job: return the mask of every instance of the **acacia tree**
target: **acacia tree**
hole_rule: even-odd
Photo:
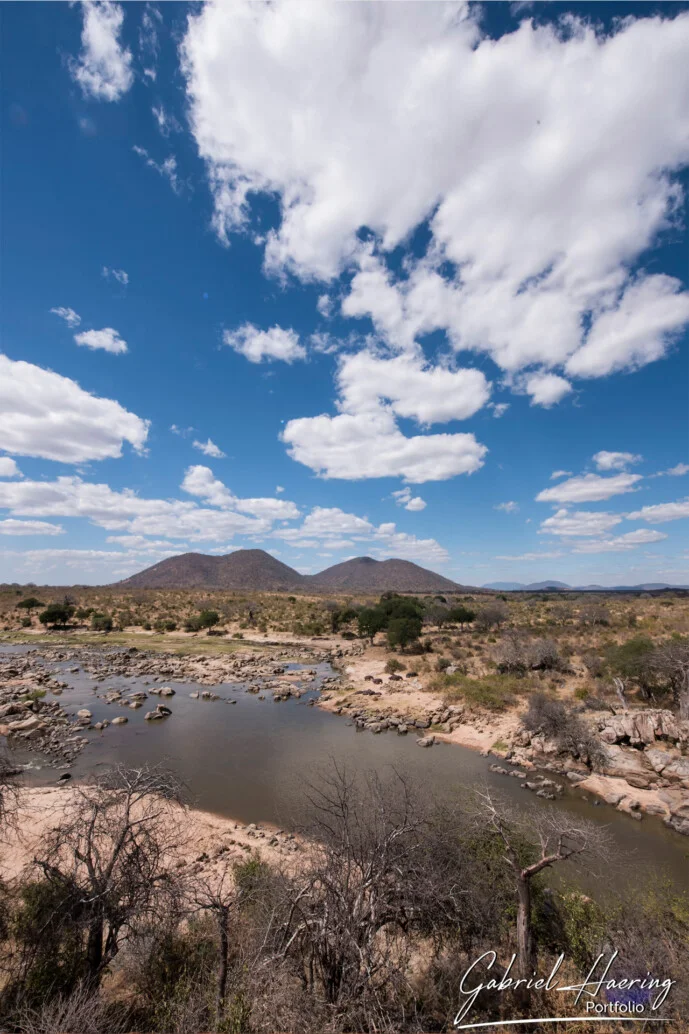
[[[48,831],[39,845],[33,864],[43,875],[54,895],[55,902],[69,910],[69,921],[81,928],[84,944],[84,967],[88,986],[97,987],[105,970],[117,954],[124,939],[152,914],[169,904],[169,896],[174,893],[173,865],[182,842],[179,822],[182,800],[181,787],[173,775],[158,768],[127,769],[119,766],[90,782],[77,787],[57,828]]]
[[[586,855],[591,858],[605,859],[609,851],[610,838],[606,830],[553,808],[538,809],[516,816],[513,809],[487,791],[476,791],[477,811],[476,818],[482,829],[489,828],[504,848],[503,860],[514,878],[517,900],[517,923],[516,927],[518,966],[520,976],[528,979],[533,973],[536,962],[536,949],[532,923],[532,881],[542,871],[576,856]]]

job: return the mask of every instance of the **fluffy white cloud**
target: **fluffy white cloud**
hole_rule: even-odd
[[[223,336],[224,343],[243,355],[252,363],[259,363],[265,360],[281,360],[288,363],[305,358],[307,352],[299,342],[298,335],[291,329],[275,326],[267,330],[261,330],[248,322],[235,331],[225,330]]]
[[[527,394],[531,396],[531,405],[539,405],[548,408],[555,404],[572,391],[572,386],[567,380],[555,374],[549,373],[539,373],[527,377],[524,382],[524,388]]]
[[[34,520],[21,520],[9,518],[7,519],[0,519],[0,535],[56,535],[64,533],[64,529],[60,526],[52,523]]]
[[[356,354],[345,356],[339,365],[337,380],[340,396],[338,407],[343,412],[355,413],[376,412],[381,401],[389,402],[391,410],[398,416],[409,418],[426,425],[464,419],[473,415],[487,403],[490,395],[490,386],[484,374],[476,369],[451,370],[440,367],[428,367],[420,357],[405,355],[384,359],[365,350]]]
[[[519,505],[514,501],[508,501],[496,505],[494,509],[508,514],[520,511],[519,510]]]
[[[447,551],[433,539],[419,539],[413,535],[398,531],[394,522],[384,523],[376,527],[369,520],[336,508],[315,507],[306,517],[300,527],[282,529],[274,532],[273,537],[283,539],[295,547],[310,548],[326,548],[332,551],[350,547],[355,543],[366,543],[366,549],[376,556],[383,557],[393,556],[430,563],[444,563],[448,558]]]
[[[202,452],[206,455],[213,458],[226,458],[226,454],[209,438],[206,443],[196,440],[192,441],[192,446]]]
[[[647,529],[640,529],[614,538],[600,541],[577,543],[574,553],[595,553],[624,551],[634,549],[641,545],[651,544],[667,538],[665,534]]]
[[[129,282],[129,276],[127,272],[121,269],[115,269],[104,266],[102,270],[102,276],[106,279],[113,278],[123,286],[127,286]]]
[[[571,478],[551,488],[541,491],[536,497],[536,501],[563,503],[574,503],[600,501],[635,490],[634,486],[642,479],[640,475],[623,473],[610,477],[602,477],[596,474],[587,474]]]
[[[182,184],[179,179],[178,175],[176,158],[172,154],[162,162],[157,162],[151,157],[146,149],[138,145],[134,145],[132,150],[144,160],[147,167],[154,169],[160,175],[168,181],[174,193],[179,194],[182,189]]]
[[[181,486],[184,491],[204,499],[211,505],[226,509],[233,509],[270,521],[292,519],[298,517],[300,512],[294,503],[288,500],[271,498],[255,498],[241,499],[237,497],[220,481],[214,477],[210,468],[200,465],[188,467]]]
[[[79,345],[87,347],[93,350],[103,350],[113,354],[123,354],[128,351],[127,344],[119,335],[117,331],[112,328],[104,328],[100,330],[92,330],[79,333],[74,336],[75,342]]]
[[[551,475],[551,480],[558,479],[564,477],[568,477],[572,475],[572,471],[564,470],[555,470]]]
[[[216,231],[224,238],[248,221],[252,193],[269,193],[281,206],[279,225],[266,236],[265,262],[268,270],[292,272],[306,280],[330,281],[348,267],[356,271],[342,309],[348,317],[371,317],[380,336],[396,350],[411,350],[419,335],[445,328],[455,348],[488,353],[508,374],[539,367],[532,396],[536,404],[553,404],[568,382],[537,381],[558,367],[570,376],[600,376],[658,359],[689,317],[689,295],[670,277],[629,272],[677,212],[683,193],[674,175],[689,159],[685,98],[689,87],[689,15],[622,20],[606,35],[571,15],[566,21],[540,26],[525,20],[518,29],[495,40],[480,29],[480,8],[457,4],[320,6],[289,0],[273,4],[208,4],[190,17],[182,50],[192,129],[210,178]],[[423,220],[430,220],[430,244],[422,259],[408,257],[397,280],[386,258]],[[375,242],[362,244],[360,230],[371,230]]]
[[[9,457],[0,457],[0,477],[5,477],[9,478],[20,477],[21,473],[16,463],[16,461]]]
[[[598,470],[606,471],[617,470],[623,470],[630,465],[636,464],[642,461],[643,457],[640,455],[627,452],[618,452],[600,451],[593,456],[593,460]]]
[[[689,464],[683,463],[678,463],[677,465],[663,472],[665,475],[672,476],[682,476],[689,473]]]
[[[322,477],[353,480],[401,475],[406,482],[415,483],[446,479],[462,473],[472,473],[482,467],[487,448],[476,441],[474,435],[465,433],[428,435],[405,437],[396,425],[392,415],[383,409],[373,413],[328,415],[290,420],[281,435],[291,457],[315,471]]]
[[[81,317],[72,308],[60,306],[49,309],[51,313],[55,314],[64,320],[67,325],[71,328],[77,327],[81,322]]]
[[[598,536],[606,533],[613,527],[622,522],[622,516],[606,512],[576,511],[571,512],[563,508],[542,522],[539,533],[551,534],[561,536]]]
[[[195,502],[141,498],[130,490],[114,491],[107,485],[84,482],[80,477],[60,477],[51,482],[28,481],[0,482],[0,508],[8,509],[14,515],[26,517],[83,517],[107,531],[194,541],[222,541],[230,539],[236,534],[250,535],[265,534],[271,528],[271,519],[255,517],[229,509],[214,509],[198,506]],[[246,500],[240,502],[260,505],[264,500]]]
[[[569,374],[581,377],[600,377],[619,370],[634,370],[662,357],[689,320],[689,293],[681,290],[681,283],[668,275],[654,275],[633,283],[604,311],[594,321],[585,343],[567,362],[566,369]]]
[[[391,493],[396,501],[397,505],[403,506],[407,510],[413,512],[419,512],[425,509],[427,505],[424,499],[418,496],[414,497],[409,487]]]
[[[89,394],[74,381],[53,372],[23,361],[14,361],[0,354],[0,448],[14,455],[33,456],[70,463],[77,463],[121,456],[123,443],[128,441],[137,452],[143,452],[148,434],[150,423],[123,408],[118,402]]]
[[[644,520],[650,523],[661,523],[678,519],[689,517],[689,497],[688,499],[667,503],[646,506],[637,511],[628,514],[628,519],[640,520]]]
[[[91,0],[82,3],[83,27],[81,39],[82,47],[78,60],[71,62],[71,74],[80,87],[85,96],[104,101],[117,101],[130,89],[134,77],[131,69],[132,57],[130,50],[122,48],[119,38],[124,18],[124,11],[120,5],[109,0]]]

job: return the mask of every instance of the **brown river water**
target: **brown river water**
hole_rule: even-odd
[[[163,701],[174,713],[164,721],[145,721],[145,712],[155,708],[159,698],[151,696],[138,711],[106,703],[102,698],[110,688],[127,692],[148,688],[144,679],[116,677],[97,683],[84,673],[68,673],[72,661],[50,666],[67,685],[59,701],[70,715],[87,706],[94,722],[126,714],[128,724],[85,733],[90,741],[69,771],[76,780],[115,762],[134,765],[163,763],[176,771],[186,784],[196,807],[244,822],[267,822],[291,829],[308,821],[308,792],[336,762],[351,772],[403,773],[428,796],[451,801],[472,785],[487,785],[500,791],[516,808],[550,806],[519,786],[519,780],[492,773],[488,766],[496,761],[466,748],[442,743],[426,750],[417,747],[414,735],[400,736],[393,730],[376,735],[356,728],[346,720],[307,702],[318,695],[317,691],[276,703],[269,691],[263,700],[247,692],[241,682],[210,687],[221,699],[210,701],[190,698],[190,693],[210,688],[192,683],[167,682],[176,693]],[[656,880],[664,876],[683,889],[689,889],[689,841],[650,816],[639,822],[603,804],[597,805],[580,791],[569,787],[555,805],[608,828],[615,842],[614,856],[607,879],[614,890],[620,883],[639,887],[647,876]],[[36,756],[27,759],[26,782],[32,785],[55,784],[60,773]],[[27,647],[1,646],[0,655],[25,651]],[[326,663],[316,667],[320,678],[334,673]],[[296,671],[300,665],[286,665]]]

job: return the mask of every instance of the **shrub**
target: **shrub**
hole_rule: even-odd
[[[527,680],[509,676],[491,675],[477,679],[471,678],[461,673],[450,675],[442,675],[433,682],[431,688],[441,693],[445,702],[450,703],[463,700],[470,704],[493,711],[501,711],[515,702],[518,695],[529,692],[531,687]]]
[[[406,665],[395,658],[390,658],[386,663],[384,671],[389,674],[392,674],[405,669]]]
[[[95,631],[99,631],[108,633],[112,631],[113,627],[113,619],[109,615],[102,613],[93,613],[91,620],[91,629]]]

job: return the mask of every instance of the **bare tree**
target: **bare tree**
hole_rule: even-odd
[[[475,619],[476,625],[481,631],[487,631],[495,627],[499,627],[507,621],[509,616],[509,611],[507,606],[500,601],[496,600],[483,606],[478,612]]]
[[[689,719],[689,640],[685,639],[669,640],[657,648],[650,657],[649,664],[653,670],[668,681],[672,692],[674,701],[679,710],[680,718]]]
[[[411,944],[405,935],[419,916],[418,894],[423,892],[425,872],[421,831],[424,824],[407,783],[397,775],[392,787],[373,776],[356,783],[339,769],[310,795],[315,814],[311,860],[303,876],[295,880],[283,929],[282,952],[299,955],[304,985],[311,993],[318,991],[334,1013],[349,1011],[351,1022],[378,1024],[386,1014],[385,1001],[406,983],[405,964]]]
[[[0,841],[4,838],[10,829],[14,827],[16,823],[17,809],[20,791],[20,786],[17,780],[20,771],[14,764],[6,751],[0,751]]]
[[[532,925],[532,880],[544,870],[579,855],[606,857],[610,840],[606,830],[556,809],[544,807],[515,818],[513,810],[489,791],[476,791],[477,818],[483,829],[487,825],[503,845],[504,851],[503,859],[514,877],[517,897],[517,951],[520,976],[527,978],[531,976],[536,963],[536,950]]]
[[[36,853],[34,864],[43,874],[56,893],[55,900],[62,901],[84,930],[85,946],[85,966],[89,987],[97,986],[104,971],[118,952],[123,939],[158,908],[163,907],[167,897],[174,892],[173,863],[182,841],[178,819],[181,801],[181,789],[175,777],[158,768],[128,769],[118,767],[93,781],[77,787],[58,826],[46,834]]]

